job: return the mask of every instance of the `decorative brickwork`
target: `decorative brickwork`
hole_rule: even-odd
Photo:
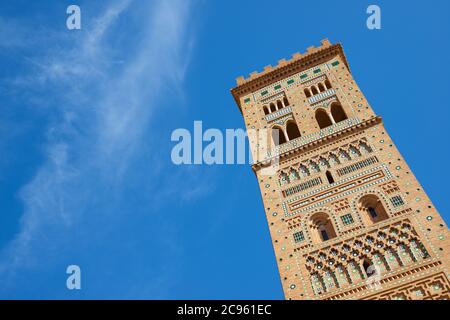
[[[291,60],[281,60],[276,67],[268,66],[261,72],[254,72],[246,79],[240,77],[231,93],[241,110],[247,129],[275,131],[282,135],[282,140],[271,142],[262,147],[254,140],[249,141],[254,160],[253,169],[258,180],[286,299],[448,299],[450,295],[449,274],[449,255],[450,245],[448,228],[404,160],[386,131],[380,116],[376,115],[353,79],[341,45],[324,40],[319,48],[310,47],[304,55],[294,54]]]

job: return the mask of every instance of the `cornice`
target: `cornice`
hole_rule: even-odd
[[[279,158],[278,161],[280,162],[288,157],[298,155],[304,152],[306,152],[314,148],[319,147],[336,140],[347,134],[356,132],[362,130],[380,123],[382,123],[382,119],[380,116],[376,116],[336,132],[328,136],[322,137],[308,143],[292,149],[280,154],[276,156],[269,157],[252,165],[252,169],[255,173],[259,170],[272,164],[274,159]]]

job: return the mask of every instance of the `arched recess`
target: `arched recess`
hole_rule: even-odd
[[[290,175],[289,175],[291,180],[298,180],[300,179],[300,175],[299,175],[298,171],[293,168],[292,167],[290,171]]]
[[[321,213],[316,213],[312,215],[310,219],[310,223],[312,231],[311,233],[313,240],[317,243],[323,242],[335,238],[336,234],[334,227],[330,218],[327,213],[319,212]]]
[[[318,109],[315,114],[315,117],[320,129],[322,129],[332,125],[332,122],[326,111],[322,109]]]
[[[326,89],[331,89],[332,87],[330,82],[327,78],[327,80],[325,80],[325,83]]]
[[[410,241],[410,249],[414,256],[416,260],[417,261],[421,259],[427,259],[425,258],[431,257],[430,256],[426,248],[425,247],[422,242],[421,243],[418,239],[414,239]]]
[[[339,165],[340,163],[340,161],[337,155],[333,153],[330,153],[329,158],[329,160],[330,164],[335,165]]]
[[[305,94],[307,98],[308,98],[312,96],[310,90],[307,88],[305,88],[304,91]]]
[[[374,276],[377,274],[377,271],[372,261],[365,257],[362,263],[362,269],[363,269],[365,273],[367,278]]]
[[[285,97],[283,97],[283,102],[285,107],[288,106],[289,106],[289,102],[287,98]]]
[[[345,161],[349,161],[352,160],[351,156],[349,154],[346,150],[342,149],[339,149],[339,157]]]
[[[406,243],[400,242],[397,248],[397,253],[400,258],[402,261],[403,265],[408,265],[415,262],[415,258],[410,249]]]
[[[350,262],[349,260],[347,267],[353,283],[357,283],[359,281],[364,279],[364,275],[361,269],[361,268],[357,262],[353,260],[351,260]]]
[[[263,110],[265,115],[268,115],[269,114],[269,110],[267,106],[263,106]]]
[[[369,194],[364,196],[360,199],[358,204],[359,210],[363,213],[362,215],[367,226],[384,220],[388,219],[388,215],[386,210],[382,202],[378,196],[373,194]]]
[[[274,126],[272,129],[272,139],[275,146],[281,145],[282,144],[286,142],[286,139],[283,131],[280,127]]]
[[[325,87],[322,83],[318,83],[318,89],[321,93],[322,92],[326,91]]]
[[[325,286],[327,290],[327,292],[340,287],[335,273],[333,269],[329,268],[325,268],[327,269],[324,269],[324,278]]]
[[[288,135],[289,140],[292,140],[297,138],[301,136],[300,132],[297,125],[294,121],[288,121],[286,127],[287,137]]]
[[[290,181],[288,174],[282,171],[279,176],[280,185],[284,185],[289,183]]]
[[[330,184],[334,183],[335,182],[333,177],[330,171],[327,170],[326,172],[326,176],[329,183]]]
[[[348,269],[341,264],[337,264],[336,268],[338,275],[339,286],[342,287],[352,284],[352,281],[350,276],[348,272]]]
[[[337,123],[345,120],[348,119],[348,118],[342,107],[340,103],[335,102],[331,104],[331,114],[333,118],[335,123]]]
[[[270,112],[275,112],[276,111],[276,107],[274,103],[270,103]]]
[[[371,147],[364,141],[361,141],[359,144],[359,148],[366,154],[371,153],[373,151]]]
[[[311,89],[312,95],[315,95],[319,93],[317,88],[314,86],[312,86]]]
[[[377,264],[377,272],[383,273],[388,272],[391,270],[389,265],[383,253],[379,251],[374,251],[372,257],[373,255],[373,262],[376,266]]]
[[[362,155],[358,148],[352,145],[350,145],[348,149],[350,153],[351,154],[353,155],[351,156],[358,156],[358,157]]]

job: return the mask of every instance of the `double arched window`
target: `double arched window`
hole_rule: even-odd
[[[363,213],[363,217],[367,225],[369,225],[388,219],[388,215],[386,210],[382,202],[377,195],[370,194],[362,197],[359,201],[359,208]]]
[[[291,120],[289,120],[286,124],[285,128],[283,128],[277,125],[273,127],[272,128],[272,139],[275,146],[277,146],[300,137],[301,136],[300,131],[295,121]]]
[[[328,214],[322,212],[316,213],[310,218],[310,224],[313,231],[312,236],[317,243],[326,241],[336,237],[336,233],[333,225]]]
[[[330,114],[329,114],[323,109],[317,109],[315,115],[315,117],[320,129],[326,128],[326,127],[330,126],[335,123],[338,123],[347,119],[349,119],[348,118],[345,112],[340,103],[336,102],[333,102],[330,107]]]

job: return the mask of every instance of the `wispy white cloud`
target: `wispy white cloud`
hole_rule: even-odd
[[[191,3],[183,0],[149,2],[145,5],[129,0],[117,0],[110,3],[88,31],[84,30],[79,37],[69,38],[73,43],[57,50],[50,49],[43,54],[28,58],[33,72],[20,75],[9,84],[24,89],[38,86],[52,92],[55,96],[48,106],[56,109],[57,120],[50,122],[47,132],[46,160],[33,179],[20,191],[24,206],[19,233],[3,251],[0,257],[0,277],[5,278],[19,268],[39,260],[37,249],[42,245],[38,241],[52,242],[44,234],[56,228],[61,231],[68,230],[86,214],[85,208],[97,200],[96,195],[106,189],[119,190],[124,176],[129,168],[131,160],[142,146],[152,144],[143,136],[159,101],[161,89],[168,86],[180,90],[186,72],[192,46],[192,36],[189,32]],[[140,41],[132,43],[125,63],[117,65],[117,48],[110,46],[111,40],[120,29],[117,25],[125,15],[127,20],[137,11],[149,12],[147,16],[135,15],[143,36]]]

